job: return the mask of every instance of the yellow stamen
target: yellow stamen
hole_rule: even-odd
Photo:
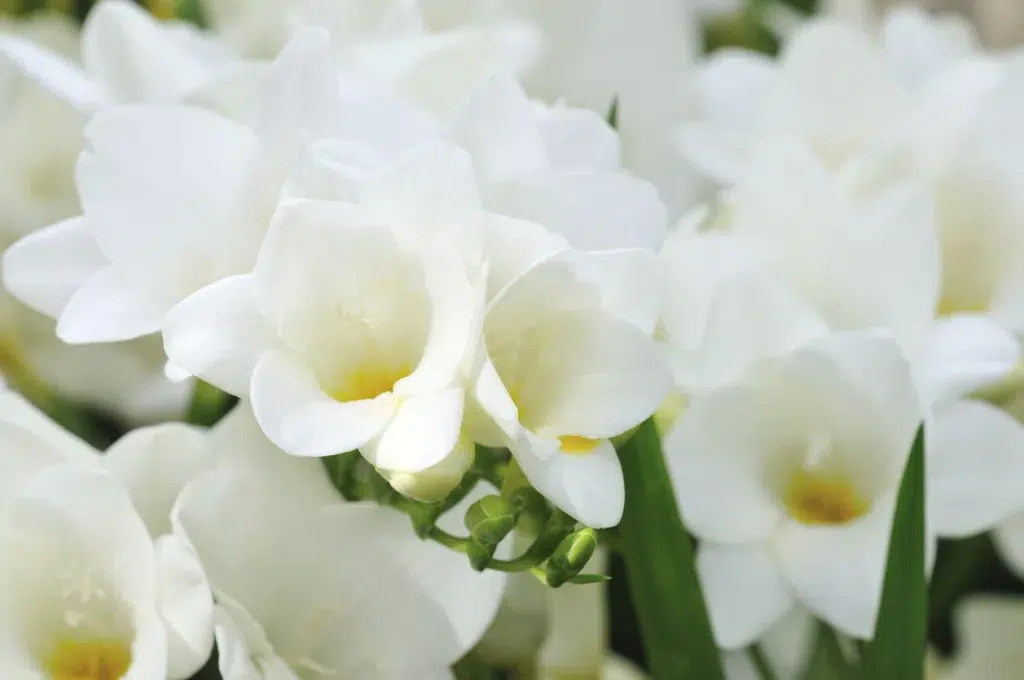
[[[869,503],[861,498],[848,479],[840,475],[809,471],[801,471],[793,479],[785,493],[785,504],[790,515],[801,523],[815,525],[838,525],[847,523],[864,515],[869,509]]]
[[[599,444],[598,440],[572,435],[567,435],[559,438],[561,445],[561,451],[564,453],[580,455],[591,453]]]
[[[120,640],[88,640],[66,639],[58,643],[51,652],[45,663],[45,670],[49,680],[118,680],[126,674],[131,664],[131,653],[129,645]]]

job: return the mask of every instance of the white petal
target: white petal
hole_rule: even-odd
[[[361,203],[370,215],[396,231],[400,238],[418,242],[427,237],[443,237],[455,227],[462,227],[467,219],[475,216],[481,207],[470,156],[465,151],[448,143],[437,142],[416,149],[408,154],[395,166],[367,186]]]
[[[182,529],[195,547],[216,591],[224,593],[245,610],[231,613],[233,623],[240,624],[239,612],[251,616],[248,628],[262,624],[277,660],[325,667],[342,677],[420,677],[448,666],[464,654],[474,640],[453,619],[433,592],[409,572],[414,567],[421,578],[431,578],[426,564],[407,565],[395,558],[396,541],[420,544],[408,528],[407,519],[390,509],[360,504],[340,504],[314,512],[285,498],[260,498],[274,487],[233,473],[215,473],[190,486],[183,497],[180,516]],[[473,584],[463,562],[450,583]],[[452,565],[458,556],[445,553],[439,546],[431,546],[445,561],[437,566]],[[493,590],[488,584],[478,594]]]
[[[546,320],[543,345],[528,367],[523,367],[517,402],[523,424],[534,431],[556,436],[573,435],[597,439],[616,436],[638,424],[654,413],[672,388],[666,364],[655,344],[644,334],[629,324],[604,314],[565,311],[560,317]]]
[[[706,600],[716,640],[719,646],[728,649],[736,649],[754,643],[796,604],[790,589],[782,577],[769,552],[762,545],[740,546],[721,546],[713,544],[702,544],[699,550],[696,565]]]
[[[72,296],[58,319],[57,336],[67,343],[109,342],[133,339],[158,331],[169,306],[125,278],[121,272],[113,267],[105,267],[89,278]]]
[[[67,101],[79,111],[90,113],[107,103],[107,93],[96,83],[92,82],[82,69],[57,53],[49,51],[30,41],[14,35],[5,35],[0,38],[0,53],[7,57],[31,78],[51,92]]]
[[[165,351],[175,365],[235,395],[247,395],[255,365],[264,352],[273,346],[274,340],[265,318],[260,310],[252,277],[247,274],[227,278],[205,287],[184,300],[168,312],[162,324]]]
[[[487,300],[492,300],[511,283],[535,265],[568,248],[568,244],[562,236],[552,233],[538,223],[510,218],[491,213],[486,218],[484,225],[484,246],[488,264]]]
[[[103,87],[107,95],[116,103],[175,101],[204,82],[209,73],[207,65],[177,39],[172,32],[146,12],[134,4],[123,0],[107,0],[100,3],[90,12],[83,27],[82,42],[83,59],[91,78]]]
[[[658,275],[660,263],[656,254],[649,249],[636,249],[581,253],[573,257],[573,269],[581,280],[595,284],[600,290],[603,308],[647,334],[653,333],[662,305],[661,279]]]
[[[99,113],[86,128],[89,149],[79,161],[77,176],[82,203],[90,228],[106,258],[173,302],[222,277],[250,271],[276,202],[278,189],[262,163],[258,141],[249,128],[201,109],[170,106],[123,106]]]
[[[603,440],[591,451],[581,454],[562,452],[537,454],[536,443],[517,442],[511,445],[513,452],[524,473],[534,487],[547,498],[568,514],[589,527],[606,528],[617,525],[621,519],[625,500],[625,489],[621,466],[614,448],[609,441]]]
[[[252,380],[251,403],[258,422],[270,440],[289,453],[296,455],[320,457],[359,449],[380,434],[394,416],[398,399],[389,393],[372,400],[341,403],[324,394],[310,370],[290,356],[281,352],[273,351],[264,355],[256,365]]]
[[[463,649],[470,649],[477,643],[492,621],[505,591],[508,575],[492,571],[474,573],[463,556],[428,541],[417,540],[407,529],[405,519],[395,513],[370,510],[361,515],[354,515],[361,524],[361,530],[378,535],[377,545],[387,551],[426,592],[430,593],[447,616]],[[457,535],[465,535],[462,518],[473,500],[477,500],[485,490],[493,493],[497,490],[487,484],[442,518],[440,524]],[[504,555],[508,541],[499,546],[498,556]]]
[[[101,459],[103,467],[121,479],[131,496],[136,509],[154,538],[171,532],[171,511],[181,491],[188,482],[214,466],[216,458],[203,429],[177,423],[167,423],[133,430],[115,443]]]
[[[961,537],[976,534],[989,529],[1024,507],[1024,491],[1018,481],[1024,476],[1024,427],[1010,415],[986,403],[964,399],[939,408],[935,414],[929,435],[928,480],[929,519],[935,532],[940,536]]]
[[[534,117],[532,105],[519,85],[509,76],[495,76],[473,92],[452,120],[449,135],[453,142],[469,152],[479,178],[485,183],[496,183],[544,171],[547,167],[547,159],[539,128]]]
[[[741,130],[753,132],[763,111],[764,100],[775,77],[776,66],[769,58],[759,53],[747,50],[726,48],[717,51],[702,65],[697,74],[696,84],[701,105],[707,116],[717,123],[733,126]]]
[[[893,511],[893,499],[877,502],[869,513],[852,523],[838,527],[809,526],[790,521],[775,540],[774,549],[782,572],[801,602],[817,616],[839,630],[854,637],[865,639],[872,637],[880,599]]]
[[[400,398],[393,418],[378,438],[362,448],[362,452],[374,466],[388,471],[413,473],[420,472],[442,461],[454,449],[461,429],[464,393],[460,387],[436,393],[429,393]]]
[[[663,448],[672,477],[680,510],[688,528],[704,540],[725,543],[747,542],[768,539],[783,517],[771,490],[764,479],[763,460],[766,452],[784,441],[784,433],[769,405],[756,393],[737,386],[719,390],[705,398],[694,401],[665,439]]]
[[[158,574],[152,542],[126,491],[116,478],[95,466],[64,464],[48,467],[30,479],[9,509],[10,519],[23,535],[43,549],[60,549],[64,566],[73,560],[86,560],[85,564],[111,585],[116,585],[118,593],[129,606],[143,611],[157,602]],[[167,661],[161,659],[161,671]]]
[[[5,287],[20,300],[38,311],[57,318],[79,287],[106,265],[106,261],[89,231],[85,219],[79,217],[63,221],[28,235],[7,249],[3,255],[3,275]]]
[[[891,124],[902,104],[900,87],[884,60],[880,50],[875,49],[866,36],[838,22],[819,21],[808,25],[790,40],[783,55],[778,79],[767,104],[768,124],[790,130],[816,142],[823,152],[839,159],[856,150],[856,145],[882,126]]]
[[[620,142],[614,129],[596,112],[584,109],[556,108],[543,108],[538,114],[548,162],[554,172],[614,172],[620,169]]]
[[[279,491],[283,497],[317,506],[338,502],[341,497],[330,481],[325,467],[320,460],[288,455],[269,440],[256,421],[249,402],[243,401],[211,429],[208,444],[211,450],[218,454],[218,468],[232,468],[243,471],[265,481]]]
[[[637,248],[660,249],[665,237],[667,226],[667,211],[654,186],[640,179],[620,174],[566,173],[510,183],[488,203],[490,208],[505,215],[537,222],[565,237],[573,247],[582,250]]]
[[[99,465],[100,458],[97,451],[60,427],[20,395],[8,390],[0,391],[0,439],[6,452],[0,459],[0,507],[30,477],[45,467],[59,463],[74,463],[86,465]]]
[[[680,336],[678,345],[675,337],[669,336],[670,357],[676,382],[682,389],[706,390],[735,379],[758,360],[780,356],[823,334],[826,328],[806,302],[775,278],[765,272],[752,271],[730,277],[721,284],[711,300],[707,313],[706,324],[695,347],[689,344],[685,335]]]
[[[168,641],[168,680],[183,680],[192,676],[205,664],[213,648],[213,617],[214,605],[211,590],[196,556],[175,536],[165,535],[156,542],[156,552],[160,574],[159,596],[161,617],[167,627]]]
[[[337,75],[328,32],[321,28],[310,28],[296,34],[283,49],[268,70],[259,99],[254,126],[257,136],[278,162],[287,163],[296,160],[309,143],[316,139],[335,136],[340,110]]]
[[[920,360],[924,392],[932,404],[942,403],[998,382],[1007,376],[1021,360],[1021,345],[1014,336],[986,317],[971,315],[956,315],[936,322],[931,331]]]

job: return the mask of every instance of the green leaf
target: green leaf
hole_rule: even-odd
[[[860,676],[864,680],[914,680],[923,677],[927,622],[927,590],[925,570],[925,473],[924,430],[923,425],[918,431],[903,475],[892,528],[882,597],[874,639],[865,647]]]
[[[659,435],[653,420],[647,420],[619,450],[626,486],[625,512],[620,527],[621,547],[652,677],[662,680],[723,680],[724,676],[694,564],[694,552],[690,537],[682,523],[662,452]]]

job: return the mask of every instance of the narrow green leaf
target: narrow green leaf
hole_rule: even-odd
[[[866,646],[861,667],[861,680],[915,680],[923,677],[927,622],[927,590],[925,570],[925,475],[924,432],[923,425],[918,431],[903,475],[892,528],[882,597],[874,639]]]
[[[653,420],[647,420],[619,450],[626,486],[625,512],[620,527],[621,548],[652,676],[660,680],[723,680],[724,676],[694,564],[694,553],[690,538],[682,523],[661,448],[660,439]]]

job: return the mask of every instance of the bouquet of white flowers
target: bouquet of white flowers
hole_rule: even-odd
[[[2,680],[498,680],[1013,680],[1023,666],[1024,604],[1007,594],[1024,592],[1024,445],[1024,53],[984,47],[965,18],[837,0],[812,9],[797,0],[258,0],[45,2],[43,8],[6,0],[0,20],[0,227],[4,296],[0,301],[0,668]]]

